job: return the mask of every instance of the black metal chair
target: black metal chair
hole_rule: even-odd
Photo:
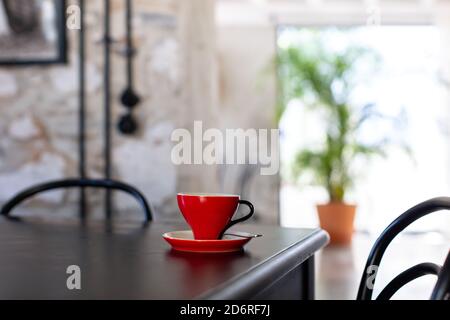
[[[363,272],[357,296],[357,300],[371,300],[373,293],[373,287],[375,283],[377,269],[387,248],[393,239],[403,230],[412,223],[422,217],[430,213],[441,210],[450,210],[450,197],[440,197],[425,201],[409,209],[392,222],[383,232],[376,241],[368,257],[365,268]],[[376,300],[388,300],[402,287],[413,280],[425,275],[436,275],[438,279],[431,294],[430,299],[435,300],[450,300],[450,251],[442,267],[432,263],[421,263],[410,268],[400,274],[391,281],[381,292],[378,296]]]
[[[118,181],[107,179],[83,179],[76,178],[72,179],[68,179],[48,182],[33,186],[22,191],[6,202],[0,211],[0,214],[10,219],[19,219],[10,215],[13,208],[25,200],[39,193],[60,188],[83,187],[103,188],[109,190],[113,189],[122,191],[127,193],[134,197],[140,204],[144,212],[145,218],[145,222],[148,222],[152,220],[152,213],[149,205],[142,193],[130,185]]]

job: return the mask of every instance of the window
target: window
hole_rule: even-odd
[[[394,139],[404,139],[410,147],[412,156],[394,146],[387,149],[387,158],[376,158],[368,162],[362,162],[357,165],[362,174],[355,183],[355,187],[348,195],[347,200],[358,205],[356,228],[377,234],[402,212],[414,204],[432,197],[450,195],[450,122],[449,79],[441,72],[440,57],[440,42],[438,29],[431,26],[394,26],[335,28],[306,28],[288,26],[279,28],[277,43],[279,47],[294,45],[307,48],[312,37],[321,37],[329,50],[338,50],[344,46],[355,45],[370,48],[378,53],[381,59],[379,70],[356,87],[352,95],[351,103],[355,105],[369,103],[374,103],[380,112],[389,116],[399,116],[407,120],[405,126],[394,132],[380,122],[375,121],[367,126],[361,133],[363,139],[370,140],[381,131],[389,132],[390,137]],[[296,152],[304,146],[320,142],[321,128],[321,120],[312,112],[303,107],[302,101],[293,100],[288,103],[280,122],[280,128],[282,133],[281,148],[281,158],[284,169],[289,166]],[[321,188],[309,185],[297,186],[284,176],[280,193],[281,221],[282,226],[317,226],[315,204],[327,201],[326,194]],[[425,218],[421,224],[412,228],[416,230],[445,230],[450,226],[450,220],[446,214],[438,213]]]

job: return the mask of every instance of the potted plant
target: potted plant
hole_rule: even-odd
[[[347,191],[352,187],[358,173],[353,166],[354,160],[360,156],[371,157],[378,155],[384,155],[389,140],[383,137],[375,143],[366,143],[358,139],[358,132],[363,125],[375,117],[382,117],[376,110],[374,104],[368,104],[362,107],[350,105],[350,95],[355,86],[355,69],[360,61],[364,61],[366,67],[369,60],[376,67],[378,59],[374,53],[364,49],[353,47],[349,47],[340,52],[334,53],[327,51],[321,43],[317,42],[306,48],[293,46],[280,50],[278,58],[278,66],[281,92],[280,109],[279,117],[288,101],[295,98],[301,99],[304,106],[319,113],[323,118],[323,143],[314,147],[299,150],[293,163],[292,170],[294,178],[298,178],[308,173],[314,183],[319,185],[326,189],[329,199],[328,203],[317,205],[317,209],[321,227],[329,233],[332,244],[350,244],[352,237],[356,205],[345,202]]]

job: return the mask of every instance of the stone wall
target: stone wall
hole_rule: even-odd
[[[118,98],[126,85],[124,57],[120,54],[124,41],[124,1],[112,0],[112,37],[117,41],[113,46],[112,62],[113,140],[113,177],[134,185],[143,191],[155,210],[157,218],[178,215],[174,195],[179,191],[216,192],[237,190],[221,185],[220,167],[193,165],[174,166],[170,159],[172,143],[170,137],[172,130],[179,127],[191,129],[195,120],[203,120],[206,127],[270,127],[272,118],[268,98],[263,112],[255,110],[260,100],[252,102],[253,108],[247,109],[245,117],[241,117],[244,106],[232,103],[248,103],[248,100],[234,100],[233,96],[245,94],[241,91],[221,91],[219,78],[239,77],[238,68],[228,73],[217,67],[233,61],[233,43],[228,40],[225,49],[218,44],[214,16],[214,1],[206,0],[177,1],[173,0],[135,0],[134,41],[138,51],[135,60],[135,86],[142,100],[134,113],[139,121],[139,132],[131,137],[122,136],[115,128],[118,119],[125,110],[120,104]],[[0,68],[0,203],[4,202],[19,190],[39,182],[77,176],[77,107],[77,30],[68,30],[69,50],[69,63],[65,65]],[[87,73],[87,104],[88,176],[96,178],[103,177],[103,147],[102,134],[103,106],[102,79],[103,61],[101,40],[103,29],[102,1],[86,1]],[[56,217],[72,216],[77,210],[78,190],[59,190],[40,195],[22,207],[21,214],[41,214]],[[271,179],[269,184],[254,194],[250,200],[265,204],[259,206],[269,222],[277,219],[276,180]],[[137,204],[126,195],[115,193],[114,201],[121,214],[137,218]],[[90,214],[96,217],[103,216],[101,206],[104,192],[92,189],[89,193]],[[258,94],[252,86],[249,96]],[[219,41],[225,39],[221,30]],[[248,120],[233,122],[233,118]],[[253,68],[248,74],[255,76]],[[222,94],[230,94],[230,100]],[[217,48],[225,52],[218,54]],[[258,66],[263,64],[260,58]],[[234,79],[228,78],[230,84]],[[257,111],[257,117],[252,116]]]

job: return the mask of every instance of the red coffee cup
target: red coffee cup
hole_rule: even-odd
[[[221,239],[226,230],[235,224],[249,219],[254,214],[254,208],[252,204],[245,200],[240,200],[239,195],[215,194],[192,194],[178,193],[177,198],[178,206],[185,219],[190,226],[196,240],[208,240]],[[236,211],[239,204],[246,204],[250,209],[250,213],[241,218],[234,220],[232,218]]]

